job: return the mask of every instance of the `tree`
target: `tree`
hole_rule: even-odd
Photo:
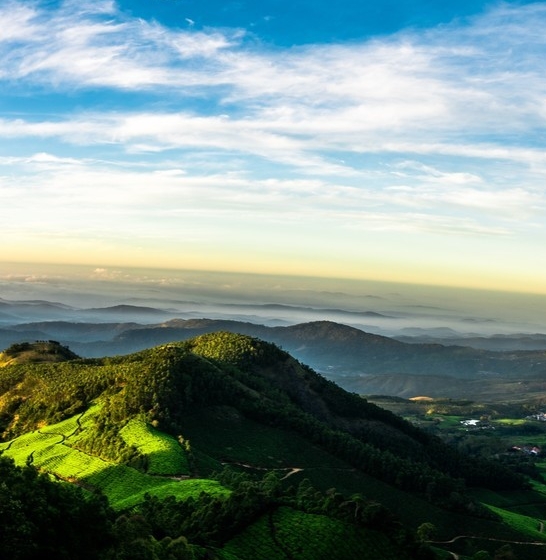
[[[420,525],[417,529],[416,534],[418,540],[422,542],[430,541],[436,535],[437,529],[435,525],[429,522],[425,522]]]
[[[0,541],[0,558],[8,558],[12,560],[31,560],[48,557],[54,557],[58,560],[97,560],[113,541],[111,527],[113,513],[108,506],[105,498],[100,495],[84,495],[80,487],[51,481],[46,475],[39,474],[32,466],[18,467],[11,459],[0,456],[0,526],[2,530],[2,537]]]

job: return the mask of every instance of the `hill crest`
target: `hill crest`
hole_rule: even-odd
[[[67,347],[56,341],[49,340],[47,341],[24,342],[14,344],[9,347],[0,353],[0,367],[29,363],[60,362],[69,361],[79,359],[79,357]]]

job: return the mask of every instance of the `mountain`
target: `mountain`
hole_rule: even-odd
[[[148,324],[154,321],[163,321],[175,317],[176,313],[170,310],[154,308],[154,307],[131,305],[116,305],[108,307],[78,308],[57,302],[53,302],[41,300],[11,301],[0,298],[0,323],[4,323],[4,328],[9,328],[26,323],[38,322],[61,321],[79,322],[104,321],[112,320],[119,321],[131,320]]]
[[[134,351],[150,345],[183,339],[208,332],[213,332],[220,329],[258,337],[281,346],[309,365],[332,375],[336,373],[383,374],[400,373],[424,375],[441,375],[470,378],[485,372],[494,372],[500,374],[516,374],[532,372],[538,375],[545,374],[544,351],[496,352],[475,349],[462,346],[451,346],[434,343],[411,344],[380,335],[371,334],[350,326],[329,321],[317,321],[288,326],[271,327],[236,321],[203,319],[180,320],[175,318],[160,325],[149,325],[139,329],[127,329],[111,342]]]
[[[422,344],[421,343],[465,346],[478,349],[506,352],[507,351],[544,351],[546,348],[546,335],[539,333],[517,333],[508,335],[504,334],[498,334],[485,337],[476,335],[470,335],[462,336],[448,329],[444,330],[441,335],[429,332],[423,333],[418,333],[418,329],[411,329],[411,334],[403,334],[392,337],[403,342]],[[405,329],[405,331],[410,331],[410,329]]]
[[[162,319],[173,316],[173,312],[166,310],[146,306],[124,305],[124,304],[101,308],[89,308],[80,310],[80,314],[89,317],[111,317],[120,318],[118,317],[143,318],[147,323],[149,319]]]
[[[509,394],[514,390],[505,383],[516,383],[525,380],[532,382],[533,391],[543,391],[544,387],[540,384],[546,373],[545,351],[541,350],[525,351],[495,351],[433,343],[411,343],[365,332],[357,328],[329,321],[318,321],[288,326],[267,326],[241,321],[209,319],[181,319],[175,318],[160,323],[142,324],[133,322],[99,323],[37,322],[0,330],[0,341],[6,346],[15,342],[53,338],[68,346],[80,355],[88,357],[127,354],[152,346],[187,339],[201,334],[222,330],[257,337],[281,346],[299,360],[309,365],[348,390],[362,394],[380,393],[382,387],[391,394],[401,396],[423,395],[458,398],[475,394],[476,385],[471,382],[480,381],[477,388],[482,395],[503,399],[507,392],[500,389],[506,386]]]
[[[68,539],[60,543],[68,558],[216,558],[223,560],[266,558],[318,559],[437,558],[427,536],[433,520],[437,533],[435,547],[452,547],[441,543],[461,534],[523,542],[528,536],[508,525],[493,511],[471,496],[469,489],[481,488],[484,492],[511,491],[525,494],[530,503],[544,502],[524,478],[497,462],[467,456],[392,413],[340,388],[272,343],[245,335],[220,330],[122,356],[85,359],[63,355],[61,362],[51,359],[60,346],[51,342],[50,355],[37,343],[31,345],[35,355],[22,355],[19,348],[9,348],[3,353],[20,356],[19,362],[0,369],[0,428],[2,435],[0,467],[8,478],[36,480],[4,462],[12,458],[20,469],[34,468],[79,488],[96,514],[99,491],[108,499],[99,517],[109,536],[95,542],[91,527],[70,526],[71,531],[83,530],[89,549],[75,551]],[[69,526],[54,514],[55,526],[42,536],[36,516],[44,506],[21,507],[24,492],[20,485],[6,485],[1,513],[19,504],[19,522],[6,517],[7,537],[0,540],[0,552],[32,541],[40,549]],[[69,506],[78,496],[58,496],[68,515],[84,516],[84,508]],[[541,547],[520,545],[529,559],[540,558]],[[21,527],[28,527],[28,537],[21,541]],[[45,482],[40,482],[38,495],[43,495]]]
[[[16,325],[8,329],[0,329],[0,338],[9,333],[18,337],[26,337],[27,342],[32,340],[33,333],[41,333],[33,339],[50,338],[66,340],[69,345],[72,342],[81,342],[85,343],[92,342],[101,341],[105,342],[111,340],[126,330],[142,328],[141,324],[134,322],[114,322],[96,323],[80,322],[58,321],[43,321]]]
[[[66,317],[67,313],[71,312],[73,308],[62,303],[39,300],[18,301],[14,302],[0,298],[0,322],[11,324],[26,320],[30,317],[37,318],[45,320],[55,318]]]

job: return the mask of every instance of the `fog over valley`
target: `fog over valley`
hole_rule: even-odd
[[[292,325],[305,322],[328,320],[352,326],[367,332],[386,336],[431,337],[442,339],[546,333],[546,295],[525,294],[367,281],[194,271],[120,269],[10,265],[9,271],[0,275],[0,326],[7,327],[27,322],[58,320],[76,322],[117,322],[132,321],[144,324],[153,324],[177,318],[186,319],[202,318],[235,320],[270,326]]]

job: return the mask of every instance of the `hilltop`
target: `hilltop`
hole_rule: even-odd
[[[546,361],[544,348],[532,350],[500,350],[498,340],[505,340],[501,337],[488,339],[488,344],[497,341],[496,350],[465,346],[465,339],[430,340],[410,337],[401,340],[367,332],[353,326],[325,320],[285,326],[269,326],[243,321],[223,319],[188,319],[172,318],[155,324],[127,322],[128,318],[139,319],[138,315],[127,314],[124,306],[111,307],[101,316],[111,321],[118,318],[123,322],[90,322],[44,321],[16,325],[0,329],[0,342],[6,345],[36,339],[56,339],[82,357],[97,357],[128,354],[154,346],[188,339],[206,333],[225,331],[256,337],[282,347],[293,356],[351,392],[362,394],[387,394],[404,397],[410,397],[421,394],[439,398],[445,397],[503,401],[519,393],[518,384],[524,380],[529,382],[521,398],[527,401],[545,390]],[[161,310],[141,308],[148,311],[148,319],[157,317]],[[129,311],[140,313],[141,309],[129,306]],[[541,337],[533,339],[540,346]],[[518,338],[520,343],[525,342],[524,338]]]
[[[160,559],[167,544],[184,537],[196,558],[205,553],[223,560],[259,558],[432,558],[432,551],[418,540],[418,527],[434,519],[440,536],[446,539],[468,530],[483,536],[503,534],[522,541],[526,538],[469,495],[468,488],[529,492],[529,482],[497,462],[468,457],[392,413],[340,388],[277,346],[254,337],[222,331],[161,345],[124,356],[21,363],[7,366],[0,371],[0,448],[5,456],[92,492],[103,491],[116,516],[137,512],[146,520],[146,541]],[[321,545],[299,542],[314,523],[320,523]],[[257,534],[269,552],[257,553],[248,547]],[[360,553],[348,555],[346,546]]]
[[[0,353],[0,367],[19,364],[49,362],[63,362],[78,359],[79,357],[67,347],[62,345],[56,341],[50,340],[48,341],[24,342],[14,344]]]

